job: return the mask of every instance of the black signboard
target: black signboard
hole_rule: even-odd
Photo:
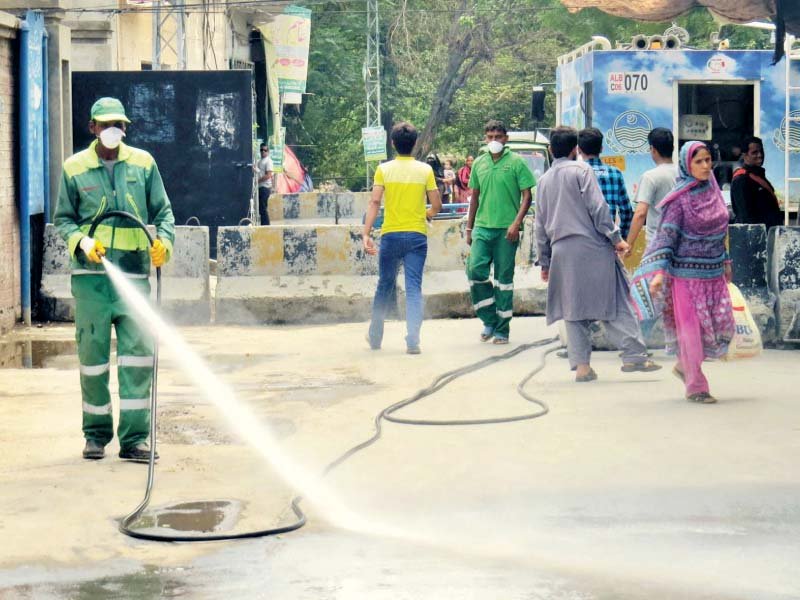
[[[183,224],[193,216],[210,228],[212,255],[216,252],[216,230],[218,226],[235,225],[248,216],[253,178],[252,165],[253,151],[252,76],[248,70],[222,71],[146,71],[72,72],[73,149],[78,151],[88,146],[92,139],[88,126],[91,105],[100,97],[111,96],[121,100],[132,123],[128,126],[125,143],[149,151],[156,160],[172,205],[177,224]]]

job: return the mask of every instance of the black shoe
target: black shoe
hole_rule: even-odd
[[[653,356],[653,352],[649,351],[647,351],[646,354],[647,358],[652,358]],[[625,353],[623,352],[619,352],[618,356],[621,357],[623,357]]]
[[[90,460],[96,460],[104,458],[105,453],[104,446],[97,442],[92,440],[87,440],[85,446],[83,450],[83,458]]]
[[[659,370],[663,367],[651,360],[647,360],[641,363],[624,363],[621,367],[621,372],[650,372]]]
[[[146,443],[141,443],[132,447],[121,449],[119,453],[120,458],[134,462],[148,463],[150,456],[150,449]],[[155,454],[155,459],[159,458],[157,451]]]

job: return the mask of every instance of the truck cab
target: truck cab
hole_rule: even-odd
[[[513,131],[508,133],[509,139],[507,145],[510,149],[524,158],[536,178],[537,182],[550,166],[550,157],[548,149],[549,139],[539,131]]]

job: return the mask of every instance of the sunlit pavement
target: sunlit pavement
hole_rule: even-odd
[[[115,441],[101,462],[83,462],[77,361],[68,344],[52,344],[58,356],[36,355],[43,369],[0,369],[4,421],[0,441],[0,598],[344,598],[609,599],[779,599],[800,597],[800,502],[798,394],[800,352],[770,351],[751,361],[706,364],[717,406],[687,404],[664,356],[665,370],[647,374],[621,374],[616,352],[595,353],[597,383],[575,384],[564,360],[552,356],[526,389],[551,407],[541,419],[501,425],[440,428],[385,424],[383,438],[329,475],[325,484],[338,500],[374,527],[373,531],[344,530],[323,504],[305,501],[310,524],[296,532],[250,542],[164,544],[134,541],[117,532],[117,520],[136,506],[144,490],[146,467],[119,461]],[[365,323],[309,327],[185,328],[180,331],[278,439],[287,457],[312,474],[371,434],[374,414],[431,382],[437,374],[552,334],[540,318],[514,319],[510,348],[479,343],[476,320],[425,322],[420,356],[405,355],[402,323],[388,322],[383,351],[371,352],[364,341]],[[274,526],[292,519],[287,507],[293,493],[251,448],[243,445],[200,391],[177,368],[180,357],[164,354],[159,375],[159,453],[153,505],[216,499],[242,502],[236,531]],[[495,417],[525,413],[533,407],[514,393],[518,381],[537,364],[540,349],[466,376],[401,413],[410,418],[452,419]],[[74,329],[63,326],[17,332],[18,340],[70,341]]]

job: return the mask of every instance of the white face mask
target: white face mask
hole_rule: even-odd
[[[99,135],[101,141],[104,147],[111,149],[117,148],[125,134],[120,128],[114,127],[109,127],[102,130]]]
[[[495,140],[493,140],[486,145],[490,153],[494,154],[498,154],[502,151],[504,147],[503,143]]]

